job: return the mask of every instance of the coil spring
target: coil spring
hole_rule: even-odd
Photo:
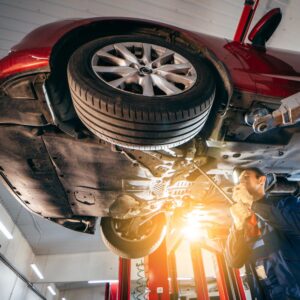
[[[148,280],[145,271],[145,265],[142,259],[141,261],[136,263],[137,273],[137,277],[138,277],[134,291],[132,293],[134,299],[139,300],[148,300],[148,296],[149,292],[147,286]]]

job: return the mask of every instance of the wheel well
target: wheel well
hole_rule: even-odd
[[[182,31],[175,30],[177,28],[168,27],[158,24],[135,20],[106,20],[98,22],[94,22],[88,25],[77,28],[67,33],[54,47],[52,51],[50,60],[51,74],[47,83],[53,107],[56,107],[56,114],[60,117],[61,121],[69,121],[76,117],[68,87],[66,71],[69,58],[76,49],[82,45],[97,38],[113,35],[121,35],[133,33],[137,33],[157,36],[171,42],[175,42],[195,53],[200,55],[209,60],[216,75],[217,83],[217,96],[218,102],[224,102],[228,103],[232,95],[233,88],[230,76],[224,64],[215,56],[213,52],[204,45],[200,45],[194,41]]]

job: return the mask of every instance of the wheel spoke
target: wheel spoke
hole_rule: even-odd
[[[112,63],[119,66],[129,66],[130,64],[130,62],[128,60],[118,57],[107,52],[99,50],[96,54],[100,57],[104,59],[104,60]]]
[[[127,60],[133,63],[138,64],[139,64],[137,57],[127,49],[124,45],[120,44],[115,44],[114,46],[115,50],[119,51],[122,56]]]
[[[152,65],[155,69],[155,67],[159,67],[167,62],[173,57],[175,53],[172,51],[168,49],[166,49],[166,51],[160,56],[152,62]]]
[[[178,73],[182,73],[186,74],[192,67],[192,65],[188,63],[183,63],[181,64],[169,64],[163,65],[157,68],[156,70],[164,71],[169,72]]]
[[[182,84],[186,87],[190,87],[195,81],[195,76],[187,76],[174,73],[170,72],[167,72],[159,70],[155,73],[157,74],[169,81]]]
[[[123,76],[127,75],[131,73],[137,72],[137,69],[131,67],[125,66],[93,66],[93,68],[95,72],[104,73],[110,73],[117,74]]]
[[[143,77],[141,81],[141,85],[143,89],[143,95],[148,96],[154,96],[153,83],[150,75],[146,75],[148,76]]]
[[[173,84],[171,83],[161,76],[156,74],[151,74],[151,77],[155,85],[159,87],[162,91],[166,93],[166,95],[172,95],[177,94],[183,92]]]
[[[144,42],[143,47],[143,56],[142,60],[143,60],[145,64],[147,64],[151,62],[151,45],[149,44],[145,44]]]
[[[113,80],[108,82],[110,85],[116,88],[120,86],[121,84],[126,83],[132,83],[137,82],[138,78],[136,75],[138,73],[134,72],[136,73],[131,73],[125,76],[118,79]]]

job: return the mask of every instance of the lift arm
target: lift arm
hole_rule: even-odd
[[[271,113],[263,116],[257,116],[253,124],[253,130],[257,133],[263,133],[267,131],[276,127],[280,127],[292,125],[300,121],[300,92],[295,94],[281,100],[281,104],[279,108]]]

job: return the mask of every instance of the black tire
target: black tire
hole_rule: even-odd
[[[198,54],[193,54],[188,50],[157,37],[137,35],[129,36],[114,36],[97,39],[82,46],[74,52],[69,61],[68,68],[68,80],[72,98],[76,112],[85,126],[97,136],[107,141],[120,146],[136,149],[147,150],[156,150],[178,146],[189,140],[199,133],[206,121],[214,99],[216,86],[212,69],[208,62]],[[91,64],[92,57],[96,51],[107,45],[128,41],[149,43],[171,49],[185,58],[192,64],[197,74],[197,80],[191,88],[179,94],[161,97],[153,96],[145,96],[126,92],[112,87],[97,77],[92,69]]]
[[[165,215],[162,213],[155,216],[151,219],[152,225],[151,231],[146,234],[143,238],[137,240],[135,239],[131,240],[127,238],[123,238],[121,235],[116,232],[114,225],[115,219],[108,217],[101,217],[101,231],[102,239],[107,248],[117,255],[121,257],[131,259],[144,257],[148,255],[157,249],[162,242],[165,236],[166,232],[165,228],[166,222]],[[131,220],[124,220],[121,222],[128,222]]]

